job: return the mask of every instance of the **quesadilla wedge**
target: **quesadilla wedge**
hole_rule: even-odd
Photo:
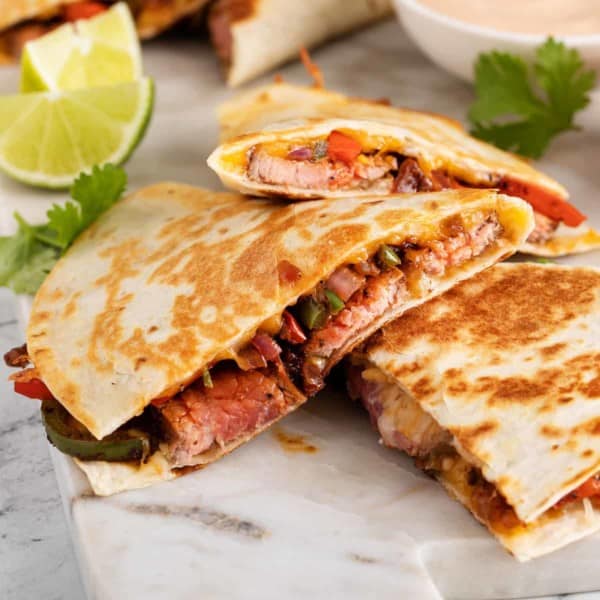
[[[288,205],[166,183],[143,189],[115,205],[76,241],[48,276],[35,297],[27,332],[27,346],[8,353],[6,362],[19,367],[30,361],[34,366],[13,375],[17,392],[44,400],[42,410],[49,439],[63,451],[78,458],[97,494],[107,494],[177,475],[183,469],[211,462],[253,437],[318,391],[330,369],[358,344],[391,319],[514,252],[533,226],[532,210],[524,201],[483,190],[461,190],[410,198],[352,199]]]
[[[457,122],[442,116],[392,107],[346,96],[317,88],[277,83],[248,92],[222,106],[219,111],[223,142],[208,159],[208,163],[227,187],[256,196],[277,196],[292,200],[429,191],[460,187],[497,188],[504,193],[521,197],[533,206],[536,216],[536,227],[521,250],[537,255],[556,256],[600,248],[600,235],[585,225],[586,217],[570,204],[567,191],[559,184],[518,157],[469,136]]]
[[[308,2],[294,2],[287,0],[216,0],[211,6],[208,18],[208,25],[214,48],[222,63],[227,83],[231,86],[236,86],[262,74],[277,66],[296,58],[301,47],[312,48],[330,39],[375,22],[392,13],[391,0],[312,0]]]
[[[72,0],[10,0],[0,14],[0,64],[17,61],[26,42],[41,36],[63,23],[92,17],[117,2],[113,0],[90,1]],[[134,16],[139,35],[143,39],[151,38],[170,27],[183,18],[200,10],[209,0],[131,0],[127,2]]]
[[[504,263],[489,269],[388,325],[352,357],[348,382],[351,395],[362,399],[385,445],[403,450],[417,459],[417,464],[435,477],[460,502],[519,560],[524,561],[550,552],[600,529],[600,278],[600,269],[526,263]]]

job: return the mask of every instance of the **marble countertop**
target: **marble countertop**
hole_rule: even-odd
[[[72,600],[85,598],[47,446],[40,422],[37,403],[15,396],[7,382],[8,368],[0,365],[0,600]],[[360,39],[349,38],[331,45],[315,55],[333,88],[373,96],[390,96],[396,104],[415,106],[423,95],[427,96],[425,109],[446,113],[461,119],[472,94],[467,86],[433,69],[404,36],[398,26],[390,22],[359,35]],[[177,85],[162,85],[158,79],[159,95],[158,108],[174,130],[169,142],[161,139],[157,129],[151,129],[148,137],[128,167],[132,188],[153,179],[160,163],[161,178],[188,181],[195,184],[216,185],[215,180],[200,160],[193,171],[177,157],[185,155],[204,156],[216,137],[216,124],[209,125],[189,144],[190,137],[183,135],[184,129],[195,125],[178,114],[168,114],[180,101]],[[215,90],[211,101],[215,102],[227,96],[227,91],[220,86],[212,57],[201,56],[199,48],[184,48],[179,55],[167,57],[160,45],[153,44],[145,52],[150,71],[170,67],[171,83],[193,73],[199,86],[188,102],[201,102],[209,87]],[[17,318],[17,308],[10,293],[0,288],[0,349],[7,349],[23,342],[22,330]],[[285,77],[297,82],[304,79],[300,65],[294,65],[284,70]],[[19,193],[17,185],[0,179],[0,194],[10,195]],[[14,74],[0,78],[1,92],[7,93],[17,79]],[[600,600],[600,593],[569,595],[569,600]],[[576,147],[567,140],[566,146],[573,161],[577,158]],[[228,465],[245,461],[242,454]],[[377,89],[371,89],[373,80],[378,81]],[[162,155],[155,151],[162,147]],[[246,462],[252,455],[246,453]]]

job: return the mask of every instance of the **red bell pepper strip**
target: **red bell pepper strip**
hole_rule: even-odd
[[[574,494],[579,498],[584,498],[593,496],[600,495],[600,480],[595,476],[593,476],[578,487],[574,490]]]
[[[563,221],[567,226],[576,227],[586,220],[586,216],[577,210],[573,205],[554,194],[538,186],[514,180],[506,179],[502,179],[499,185],[500,190],[508,195],[520,197],[530,203],[536,211],[556,221]]]
[[[107,8],[103,3],[90,1],[91,2],[78,2],[64,6],[63,9],[63,17],[65,21],[69,22],[91,18],[107,10]]]
[[[280,336],[284,339],[294,344],[300,344],[306,342],[307,338],[301,327],[291,313],[290,314],[287,310],[283,312],[283,324]]]
[[[328,145],[327,152],[330,159],[335,161],[338,160],[343,162],[349,165],[353,163],[356,158],[360,155],[362,148],[360,143],[340,132],[333,130],[328,137]]]
[[[42,400],[52,400],[53,396],[51,392],[41,380],[37,379],[33,379],[29,381],[14,381],[14,388],[15,392],[30,398]]]

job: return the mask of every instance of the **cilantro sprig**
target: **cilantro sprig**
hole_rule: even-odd
[[[567,48],[562,42],[549,38],[537,51],[532,73],[523,59],[510,53],[494,51],[480,55],[475,66],[475,87],[477,98],[469,111],[469,119],[473,125],[472,134],[501,148],[534,158],[539,158],[544,152],[552,139],[562,132],[575,129],[574,115],[589,103],[589,92],[595,85],[596,76],[593,70],[586,70],[577,50]]]
[[[111,164],[107,164],[102,167],[95,166],[90,174],[81,173],[69,191],[74,202],[69,201],[63,205],[54,204],[47,212],[48,222],[40,225],[31,225],[18,213],[14,214],[19,229],[13,236],[0,237],[0,286],[8,287],[17,293],[35,293],[55,263],[77,237],[103,213],[120,199],[126,187],[127,177],[124,170]]]

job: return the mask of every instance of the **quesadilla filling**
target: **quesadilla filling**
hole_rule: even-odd
[[[207,452],[233,448],[255,433],[288,413],[305,399],[289,379],[279,357],[281,350],[271,337],[258,332],[248,347],[240,352],[243,369],[231,361],[221,361],[173,397],[156,398],[144,411],[140,417],[136,417],[102,440],[97,440],[54,399],[50,391],[41,380],[35,368],[26,368],[12,376],[16,393],[42,400],[42,415],[48,438],[60,451],[83,460],[126,461],[145,462],[159,446],[175,468],[202,463],[198,458]],[[25,345],[8,352],[4,358],[8,366],[25,367],[30,363]]]
[[[279,325],[261,328],[249,342],[232,353],[234,360],[220,360],[208,366],[201,376],[173,396],[155,399],[144,413],[144,419],[126,424],[108,438],[96,440],[56,402],[34,368],[25,369],[12,376],[18,393],[52,403],[52,411],[45,411],[44,420],[50,441],[63,451],[85,460],[146,460],[150,448],[160,447],[175,468],[201,463],[210,453],[227,451],[279,419],[323,387],[325,375],[352,349],[389,319],[405,310],[411,301],[428,293],[435,281],[472,259],[495,247],[503,231],[495,211],[490,210],[467,223],[459,216],[450,217],[442,224],[438,237],[426,240],[408,239],[400,243],[383,244],[363,260],[343,265],[282,313]],[[12,367],[26,367],[29,360],[26,349],[22,346],[8,353],[4,358]],[[278,264],[281,282],[296,280],[301,274],[293,264],[283,260]],[[144,423],[153,425],[144,431]]]
[[[523,523],[495,485],[485,479],[480,469],[458,451],[454,444],[452,435],[438,424],[410,395],[378,369],[357,359],[348,368],[347,386],[351,398],[360,400],[368,412],[373,425],[380,435],[384,446],[401,450],[414,457],[417,466],[440,481],[470,509],[478,520],[497,533],[515,534],[528,527],[539,525],[543,520],[561,517],[567,511],[584,506],[585,510],[592,508],[600,509],[600,473],[593,476],[561,499],[531,524]]]
[[[543,243],[552,237],[560,222],[574,227],[585,221],[585,216],[563,199],[541,188],[505,177],[492,178],[484,185],[468,182],[443,170],[431,170],[420,164],[418,159],[404,154],[397,149],[398,144],[391,139],[360,135],[354,131],[334,131],[325,138],[319,139],[267,143],[254,146],[247,152],[246,163],[247,177],[252,181],[318,192],[322,190],[368,192],[375,194],[407,193],[442,190],[451,188],[470,187],[498,188],[506,194],[520,197],[533,205],[536,217],[536,226],[527,240],[532,243]]]

